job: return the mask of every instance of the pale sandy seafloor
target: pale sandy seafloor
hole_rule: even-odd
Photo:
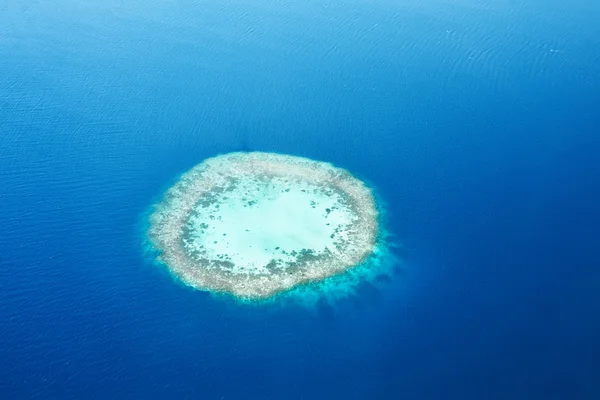
[[[154,207],[149,219],[148,238],[158,260],[187,285],[215,293],[228,293],[245,300],[262,300],[287,292],[300,292],[309,284],[320,284],[323,290],[332,290],[332,285],[323,282],[345,281],[356,285],[362,275],[372,275],[381,262],[381,255],[385,253],[379,221],[380,215],[372,191],[362,182],[345,170],[326,163],[299,157],[269,153],[231,153],[208,159],[184,174]]]

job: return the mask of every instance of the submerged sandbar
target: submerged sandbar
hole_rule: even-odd
[[[241,298],[252,299],[266,298],[306,283],[319,281],[338,274],[360,264],[374,251],[378,235],[378,212],[372,192],[365,184],[345,170],[327,163],[294,156],[256,152],[244,153],[231,153],[208,159],[187,172],[168,190],[160,203],[156,204],[150,217],[149,236],[150,242],[158,254],[158,259],[186,284],[202,290],[229,293]]]

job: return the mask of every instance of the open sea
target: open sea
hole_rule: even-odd
[[[311,399],[459,399],[600,399],[600,2],[593,0],[195,0],[63,0],[49,1],[1,0],[0,5],[0,399]],[[387,204],[386,225],[395,241],[395,273],[375,284],[363,284],[346,299],[324,299],[313,306],[271,304],[253,307],[188,288],[143,254],[144,220],[150,207],[181,174],[209,156],[243,150],[278,152],[331,162],[367,180]]]

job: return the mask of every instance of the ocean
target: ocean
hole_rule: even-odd
[[[0,2],[0,399],[600,399],[600,3],[592,0],[453,0],[313,0],[303,1],[277,0],[162,0],[138,1],[58,0],[54,2],[13,0]],[[150,207],[181,174],[210,156],[239,150],[277,152],[331,162],[368,181],[386,203],[386,227],[394,237],[395,273],[342,299],[323,299],[313,306],[273,304],[251,306],[186,287],[143,254],[144,220]]]

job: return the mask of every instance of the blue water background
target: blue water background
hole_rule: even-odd
[[[258,0],[36,1],[17,0],[0,2],[0,398],[397,399],[599,399],[600,395],[600,5],[597,1],[383,0]],[[184,287],[142,257],[140,225],[146,210],[180,174],[208,156],[244,149],[289,153],[332,162],[372,182],[389,205],[388,227],[402,245],[394,251],[403,261],[390,281],[364,286],[349,299],[313,307],[245,307]]]

